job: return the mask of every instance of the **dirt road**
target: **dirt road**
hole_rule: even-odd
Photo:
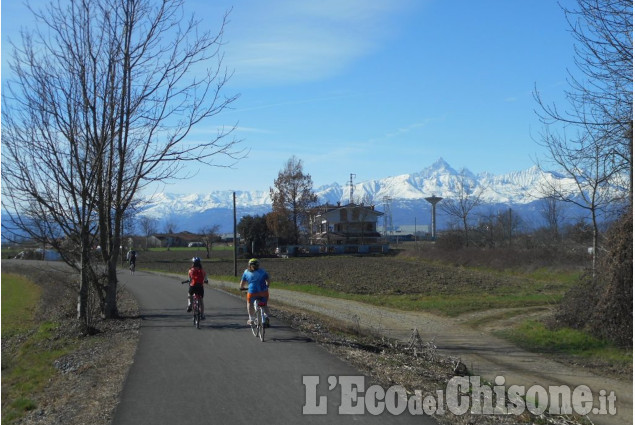
[[[408,312],[376,307],[352,301],[324,297],[280,289],[270,289],[272,304],[279,302],[298,307],[337,319],[380,335],[406,341],[412,336],[412,330],[416,328],[424,341],[433,341],[441,354],[460,358],[469,369],[471,375],[477,375],[490,382],[494,382],[496,377],[504,377],[504,383],[496,382],[508,388],[512,385],[521,385],[528,389],[536,384],[542,387],[565,385],[572,390],[581,385],[586,385],[591,389],[596,401],[603,394],[610,397],[611,391],[616,395],[617,415],[597,414],[589,414],[589,418],[596,424],[607,425],[633,424],[632,393],[632,377],[626,377],[622,380],[601,377],[581,368],[574,368],[551,360],[539,354],[527,352],[504,340],[496,337],[485,331],[476,330],[461,323],[460,319],[445,318],[422,312]],[[218,287],[237,287],[236,283],[215,281],[209,283]]]

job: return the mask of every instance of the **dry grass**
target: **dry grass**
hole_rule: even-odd
[[[403,386],[410,396],[420,390],[423,397],[430,395],[434,397],[439,390],[445,391],[448,381],[454,376],[468,374],[468,370],[457,358],[440,356],[433,341],[424,341],[414,332],[409,341],[405,343],[360,333],[353,327],[348,326],[331,318],[308,313],[286,306],[279,306],[272,311],[278,318],[290,323],[292,327],[313,339],[332,353],[347,361],[371,379],[369,385],[377,384],[384,388],[399,385]],[[456,416],[447,411],[442,415],[434,415],[435,419],[442,425],[495,424],[532,424],[559,425],[590,424],[589,419],[573,416],[549,415],[534,416],[525,411],[522,415],[479,415],[467,414]]]
[[[94,425],[109,425],[137,345],[139,322],[136,301],[123,290],[119,300],[119,310],[125,319],[104,321],[95,316],[93,323],[98,332],[92,336],[85,336],[75,317],[76,294],[72,285],[75,281],[74,275],[65,267],[58,263],[52,268],[51,263],[28,261],[2,261],[3,273],[9,272],[25,276],[42,288],[42,295],[38,305],[35,326],[46,326],[47,332],[36,343],[28,348],[30,355],[48,359],[58,351],[60,344],[64,343],[64,351],[58,354],[52,364],[55,370],[42,389],[32,389],[27,396],[31,403],[24,408],[24,416],[12,423],[3,416],[2,424],[19,423],[25,425],[37,424]],[[2,372],[3,414],[7,405],[13,402],[10,398],[11,390],[4,387],[13,381],[4,378],[13,372],[11,362],[29,341],[29,331],[2,338]],[[20,381],[25,381],[27,377],[23,376]]]

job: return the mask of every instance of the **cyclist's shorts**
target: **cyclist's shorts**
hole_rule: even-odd
[[[248,293],[247,296],[247,300],[249,304],[252,304],[254,300],[260,298],[262,303],[266,306],[267,304],[269,293],[268,291],[261,291],[263,292],[252,293]]]
[[[204,288],[203,284],[196,284],[193,286],[189,286],[189,295],[197,294],[199,297],[203,298],[204,296]]]

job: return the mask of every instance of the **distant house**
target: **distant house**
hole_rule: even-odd
[[[164,240],[160,239],[157,235],[152,235],[148,237],[147,236],[145,245],[149,248],[155,248],[162,247],[163,241]]]
[[[376,211],[374,205],[368,206],[353,203],[342,206],[338,205],[334,206],[326,205],[316,208],[310,216],[311,234],[311,244],[324,245],[352,244],[361,245],[371,245],[381,243],[381,235],[377,230],[377,222],[379,217],[385,215],[381,212]]]
[[[201,235],[194,234],[190,232],[184,231],[185,232],[166,234],[156,234],[150,237],[148,241],[150,246],[155,246],[158,244],[162,247],[186,247],[193,243],[201,243]]]

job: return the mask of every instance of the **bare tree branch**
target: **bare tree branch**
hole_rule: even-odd
[[[464,235],[465,246],[469,246],[470,213],[482,203],[482,196],[485,190],[484,186],[476,186],[476,182],[472,181],[467,174],[467,172],[464,168],[455,179],[454,186],[454,198],[446,198],[439,205],[441,210],[461,223]]]
[[[2,205],[10,210],[23,230],[50,243],[62,237],[82,241],[83,268],[90,265],[89,250],[97,242],[107,278],[102,308],[105,316],[116,316],[117,264],[126,211],[133,206],[138,192],[151,183],[176,177],[191,161],[215,167],[220,156],[234,162],[244,156],[233,136],[234,126],[215,125],[214,119],[237,99],[237,95],[225,96],[224,89],[231,74],[222,65],[223,35],[229,12],[225,14],[217,32],[206,30],[200,19],[184,17],[183,0],[53,0],[42,10],[31,9],[38,24],[34,32],[22,32],[21,43],[12,45],[14,52],[10,65],[16,76],[2,93],[3,145]],[[192,129],[211,124],[216,128],[203,139],[194,139]]]

